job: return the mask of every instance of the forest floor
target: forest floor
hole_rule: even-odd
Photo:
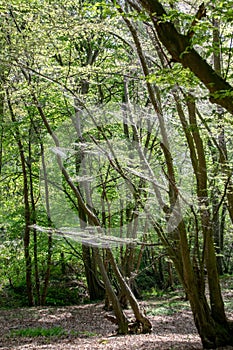
[[[161,350],[184,349],[202,349],[201,343],[194,324],[188,302],[184,300],[181,295],[174,292],[168,296],[151,298],[141,303],[144,308],[153,325],[153,330],[151,334],[116,336],[116,326],[105,318],[106,312],[101,303],[75,306],[55,307],[40,307],[9,309],[0,309],[0,350],[24,350],[28,349],[63,350],[99,350],[103,349],[122,350],[150,350],[157,349]],[[233,320],[233,289],[227,289],[224,293],[224,300],[229,318]],[[233,347],[225,347],[224,349],[233,349]]]

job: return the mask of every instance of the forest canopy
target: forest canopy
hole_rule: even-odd
[[[119,334],[150,332],[152,325],[136,300],[147,288],[145,281],[149,281],[149,289],[154,287],[162,289],[180,283],[190,303],[196,326],[204,348],[232,345],[232,325],[226,317],[219,276],[233,272],[232,252],[233,189],[232,176],[232,125],[233,103],[232,39],[233,2],[216,0],[211,2],[139,0],[111,1],[76,1],[2,0],[0,6],[1,43],[0,62],[0,188],[1,194],[0,231],[0,289],[24,290],[26,305],[47,305],[52,299],[50,292],[59,283],[78,280],[78,286],[86,291],[90,300],[103,299],[113,307]],[[134,312],[135,321],[132,326],[122,306],[129,304]],[[71,296],[72,303],[82,301],[81,292]]]

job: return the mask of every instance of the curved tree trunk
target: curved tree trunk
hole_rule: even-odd
[[[129,322],[126,316],[123,311],[119,301],[114,291],[109,279],[101,257],[98,249],[97,248],[93,248],[94,253],[103,279],[108,297],[110,299],[116,318],[116,322],[118,326],[118,334],[128,334],[128,326]]]
[[[174,239],[178,243],[175,247],[174,254],[170,256],[173,260],[190,302],[194,317],[194,320],[203,344],[204,348],[215,348],[222,345],[232,344],[233,340],[225,313],[218,276],[213,237],[211,217],[209,211],[207,184],[207,178],[205,156],[202,140],[199,134],[195,114],[195,104],[192,98],[188,97],[187,102],[189,111],[190,121],[190,125],[194,126],[192,135],[184,117],[181,121],[186,136],[190,151],[192,163],[197,183],[197,194],[200,206],[200,211],[202,230],[204,242],[204,260],[206,265],[210,295],[210,307],[205,296],[203,265],[202,261],[192,264],[185,225],[183,221],[181,221],[174,233]],[[158,35],[161,41],[176,60],[192,70],[206,85],[209,90],[213,94],[219,90],[230,90],[231,86],[224,81],[214,71],[193,49],[186,50],[189,44],[188,37],[178,34],[173,24],[165,21],[157,22],[158,18],[166,13],[159,2],[155,0],[143,0],[139,2],[150,14]],[[156,100],[153,89],[147,81],[148,93],[151,101],[159,120],[163,142],[163,149],[166,162],[168,175],[170,182],[170,206],[177,201],[176,184],[172,160],[170,156],[168,141],[166,138],[166,131],[160,107]],[[128,18],[124,19],[132,34],[145,77],[149,74],[146,61],[135,28]],[[233,104],[227,96],[224,102],[213,98],[211,102],[222,103],[224,107],[233,112]],[[178,204],[176,204],[177,217],[183,218]]]
[[[161,42],[166,48],[171,55],[173,60],[182,64],[184,68],[189,68],[206,87],[209,91],[210,95],[210,100],[212,103],[216,103],[220,105],[232,114],[233,114],[233,104],[232,93],[233,87],[218,74],[215,71],[199,54],[192,46],[190,31],[185,35],[179,33],[171,21],[165,21],[161,18],[165,15],[166,17],[166,12],[161,3],[157,0],[137,0],[136,2],[149,13],[159,38]],[[131,0],[127,1],[132,4]],[[205,9],[203,9],[204,14]]]
[[[123,277],[116,263],[113,255],[111,250],[109,248],[107,251],[107,255],[121,288],[124,294],[128,299],[131,307],[134,313],[136,319],[136,323],[130,325],[132,329],[130,329],[132,333],[139,333],[137,332],[146,333],[150,333],[152,329],[152,325],[149,319],[145,316],[138,303],[136,299],[129,286]]]

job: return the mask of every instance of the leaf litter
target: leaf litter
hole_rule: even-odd
[[[170,305],[170,313],[154,315],[149,313],[152,307],[156,312],[156,302],[146,301],[142,305],[148,311],[148,315],[153,325],[153,329],[151,334],[146,334],[119,336],[116,335],[116,326],[105,318],[106,313],[103,303],[89,304],[75,306],[55,307],[40,307],[9,309],[5,309],[1,310],[0,319],[0,350],[37,350],[41,349],[56,350],[99,350],[103,349],[114,350],[152,350],[156,349],[163,350],[189,350],[193,349],[198,350],[202,350],[202,345],[194,324],[192,314],[188,306],[177,310]],[[46,336],[19,336],[20,330],[31,329],[53,329],[59,326],[63,331],[60,335]],[[233,311],[228,313],[229,318],[233,319]],[[227,298],[232,298],[233,293],[228,293]],[[227,350],[233,349],[233,347],[223,347]],[[129,310],[125,311],[131,316]]]

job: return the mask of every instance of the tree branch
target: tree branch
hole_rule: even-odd
[[[218,104],[225,108],[229,112],[233,115],[233,87],[219,75],[215,71],[199,54],[192,46],[190,42],[190,36],[181,34],[177,31],[173,23],[163,17],[167,15],[165,10],[158,0],[137,0],[136,2],[145,10],[149,13],[159,38],[161,42],[172,56],[172,60],[181,63],[184,68],[189,68],[206,87],[209,91],[210,102]]]

